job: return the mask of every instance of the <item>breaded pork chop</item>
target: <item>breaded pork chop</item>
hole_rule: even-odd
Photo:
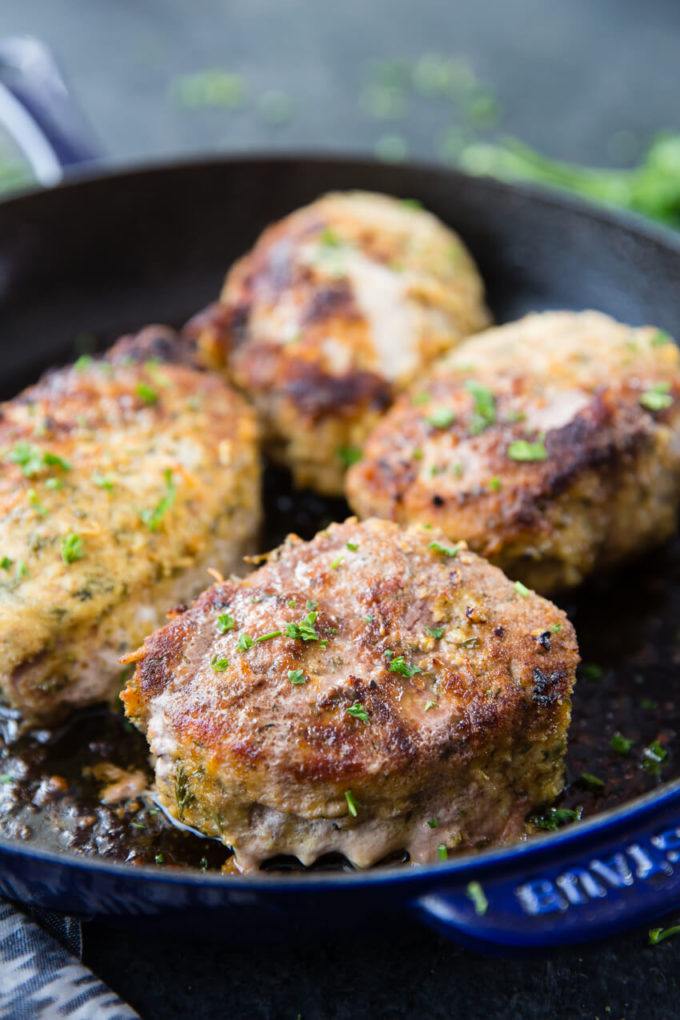
[[[462,539],[509,574],[543,593],[577,584],[592,571],[614,565],[665,540],[674,532],[680,495],[680,381],[678,350],[666,334],[654,328],[632,329],[596,312],[553,312],[533,315],[474,337],[440,361],[388,414],[368,439],[363,460],[347,476],[347,496],[354,510],[362,516],[376,515],[402,522],[432,522],[454,540]]]
[[[211,366],[226,367],[233,381],[253,398],[262,422],[270,454],[292,468],[296,483],[330,495],[341,494],[343,473],[372,426],[397,392],[433,359],[488,323],[480,277],[460,239],[429,212],[384,195],[355,192],[327,195],[265,230],[252,251],[230,269],[219,303],[195,319],[186,332],[197,339],[201,355]]]
[[[434,861],[449,849],[481,846],[519,836],[527,810],[550,801],[561,791],[571,692],[578,655],[574,632],[564,613],[537,595],[514,586],[501,572],[461,546],[453,547],[440,532],[417,526],[404,530],[389,522],[347,520],[304,542],[293,535],[247,578],[215,585],[129,657],[138,665],[122,696],[128,716],[146,733],[155,761],[159,802],[176,818],[235,848],[237,866],[246,870],[278,854],[291,854],[308,865],[327,852],[340,851],[357,866],[369,865],[404,847],[416,862]]]
[[[54,371],[0,408],[0,687],[5,702],[20,709],[29,720],[52,721],[73,707],[115,697],[120,687],[120,655],[137,645],[162,619],[169,606],[193,597],[205,586],[207,566],[230,572],[253,539],[259,519],[259,469],[254,412],[221,379],[185,366],[162,362],[158,354],[172,356],[176,341],[168,331],[149,329],[138,340],[124,339],[105,360],[81,359],[74,366]]]

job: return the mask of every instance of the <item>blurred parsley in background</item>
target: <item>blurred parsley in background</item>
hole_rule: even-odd
[[[365,62],[357,87],[357,117],[375,123],[374,155],[385,162],[401,162],[410,157],[429,158],[420,150],[411,152],[408,127],[426,110],[433,123],[432,149],[440,161],[472,173],[513,181],[527,181],[576,194],[597,203],[622,207],[680,229],[680,135],[669,134],[653,140],[637,165],[624,168],[591,168],[548,158],[516,139],[499,136],[502,114],[501,105],[491,89],[479,79],[468,59],[428,52],[416,59],[375,59]],[[168,82],[167,99],[183,115],[192,116],[197,110],[214,110],[214,116],[252,116],[260,126],[265,146],[268,131],[283,131],[303,102],[276,88],[256,95],[245,76],[223,68],[206,68],[174,77]],[[31,183],[31,173],[9,145],[0,140],[0,192],[6,192]],[[625,131],[611,138],[612,157],[630,161],[638,147],[636,140]]]

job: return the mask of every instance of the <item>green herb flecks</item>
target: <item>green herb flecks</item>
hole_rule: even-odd
[[[348,542],[350,541],[346,542],[346,548],[351,551],[356,551],[360,548],[358,543]]]
[[[303,670],[299,669],[294,670],[288,670],[288,679],[291,684],[296,685],[302,685],[306,683],[307,679],[304,674]]]
[[[427,821],[427,825],[432,829],[435,829],[439,827],[438,819],[435,816]]]
[[[666,409],[673,404],[673,399],[670,393],[670,384],[667,382],[659,382],[642,393],[639,398],[640,405],[646,409],[652,411],[658,411]]]
[[[286,626],[286,636],[307,642],[319,640],[319,636],[316,631],[315,623],[319,613],[311,611],[298,623],[289,622]]]
[[[335,559],[329,564],[330,568],[334,570],[338,568],[342,564],[344,560],[344,556],[340,556]]]
[[[25,476],[31,478],[47,467],[57,467],[67,472],[72,468],[69,462],[50,451],[45,451],[26,442],[18,442],[6,455],[6,459],[19,466]]]
[[[171,469],[164,470],[164,478],[166,490],[164,495],[153,509],[145,509],[140,512],[140,516],[144,524],[153,532],[158,530],[165,516],[175,502],[176,490]]]
[[[547,459],[548,455],[545,445],[542,441],[531,441],[520,439],[510,443],[507,449],[508,456],[515,461],[522,462],[542,461]]]
[[[624,737],[620,732],[616,732],[612,737],[610,743],[611,749],[616,753],[623,756],[628,756],[632,748],[636,742],[634,739]]]
[[[92,475],[92,482],[99,487],[108,490],[109,492],[113,491],[115,484],[115,477],[111,474],[103,475],[95,470]]]
[[[451,425],[455,418],[454,412],[449,408],[441,406],[433,409],[431,413],[426,416],[426,421],[435,428],[444,429]]]
[[[219,634],[223,634],[235,627],[235,619],[227,612],[222,612],[217,616],[216,626]]]
[[[427,634],[435,639],[438,639],[442,638],[445,632],[445,628],[441,627],[425,627],[425,631]]]
[[[598,792],[604,789],[605,783],[602,779],[589,772],[582,772],[577,778],[576,782],[580,785],[593,792]]]
[[[534,816],[531,820],[536,827],[549,831],[554,831],[567,824],[580,820],[583,809],[579,807],[575,809],[550,807],[547,811],[540,815]]]
[[[70,565],[84,557],[84,550],[82,538],[78,533],[70,533],[64,537],[61,543],[61,556],[64,564]]]
[[[425,702],[424,710],[425,712],[438,708],[438,703],[433,700],[429,700]]]
[[[13,560],[6,556],[5,556],[0,559],[0,569],[5,571],[9,571],[13,563]]]
[[[369,715],[362,703],[357,701],[346,709],[346,714],[351,716],[364,722],[369,722]]]
[[[429,548],[450,558],[454,558],[458,555],[459,547],[455,546],[447,546],[435,541],[429,542]]]
[[[671,937],[680,934],[680,925],[676,925],[665,929],[661,927],[649,930],[649,945],[656,945]]]
[[[441,861],[446,861],[448,858],[448,850],[445,844],[440,843],[437,848],[438,859]]]
[[[496,421],[496,408],[495,397],[492,390],[486,386],[473,380],[467,380],[464,384],[464,388],[470,393],[474,401],[474,408],[471,425],[469,430],[472,435],[477,435]]]
[[[466,887],[466,893],[472,902],[477,915],[482,916],[486,914],[489,904],[481,884],[476,881],[470,881]]]
[[[515,581],[513,586],[520,596],[524,598],[531,596],[531,590],[520,581]]]
[[[354,796],[350,789],[345,792],[345,797],[349,812],[352,817],[356,818],[358,814],[358,810],[361,806],[361,802]]]
[[[230,664],[229,659],[224,657],[219,657],[216,653],[210,661],[210,665],[213,670],[217,672],[222,672],[227,670]]]
[[[668,756],[668,751],[662,746],[657,738],[643,749],[642,755],[643,759],[643,768],[647,771],[654,774],[659,774],[662,766]]]
[[[411,664],[407,662],[404,656],[398,656],[391,659],[389,663],[389,671],[399,673],[399,674],[409,678],[423,672],[422,668],[415,664]]]
[[[240,635],[236,646],[237,650],[244,652],[250,650],[254,646],[255,642],[253,638],[249,635],[245,633]]]
[[[654,347],[666,345],[672,342],[671,336],[665,330],[657,330],[650,340],[650,346]]]
[[[360,447],[351,445],[337,447],[336,455],[340,461],[345,467],[349,467],[359,462],[362,458],[362,451]]]
[[[263,642],[271,640],[281,636],[283,632],[280,630],[276,630],[264,634],[259,636],[255,638],[255,642]]]
[[[158,399],[158,392],[153,387],[141,381],[136,384],[135,391],[137,395],[142,399],[144,403],[151,405],[157,403]]]

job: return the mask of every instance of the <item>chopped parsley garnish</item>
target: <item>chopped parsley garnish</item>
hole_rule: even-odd
[[[351,706],[346,709],[346,714],[351,716],[364,722],[369,722],[369,717],[368,713],[360,701],[356,701]]]
[[[103,475],[98,472],[94,472],[92,476],[92,482],[99,487],[111,491],[113,490],[115,482],[113,474]]]
[[[307,600],[305,608],[310,612],[316,610],[318,606],[318,602],[311,600]]]
[[[581,785],[592,791],[599,791],[603,789],[605,785],[604,781],[600,778],[589,772],[583,772],[577,777],[577,782]]]
[[[489,426],[495,423],[496,417],[495,397],[491,389],[473,380],[467,380],[464,384],[465,389],[471,394],[474,400],[474,408],[470,430],[471,434],[476,435],[480,433]]]
[[[459,478],[463,476],[463,466],[459,461],[453,464],[452,470],[455,476]]]
[[[282,630],[276,630],[259,636],[255,638],[255,642],[264,642],[273,639],[282,635]]]
[[[40,516],[47,516],[49,512],[40,501],[35,489],[32,488],[27,491],[27,497],[29,502]]]
[[[660,772],[661,766],[668,756],[667,750],[663,748],[657,738],[643,749],[643,768],[647,771],[656,774]]]
[[[208,863],[207,859],[208,858],[202,857],[199,862],[199,866],[201,871],[207,871],[208,867]]]
[[[441,406],[435,408],[426,418],[427,423],[434,427],[443,429],[451,425],[455,417],[454,412],[449,408]]]
[[[444,861],[448,860],[448,851],[446,845],[442,843],[438,845],[437,850],[439,860]]]
[[[428,820],[427,824],[430,828],[435,829],[439,827],[438,819],[435,817],[429,820]]]
[[[350,542],[346,542],[346,547],[351,551],[357,551],[359,548],[359,544],[357,543]]]
[[[326,247],[337,247],[341,244],[340,239],[336,233],[329,226],[324,227],[319,236],[319,243]]]
[[[211,668],[215,671],[221,672],[226,670],[229,666],[229,658],[219,657],[216,653],[212,658],[210,662]]]
[[[649,945],[656,945],[668,938],[672,937],[680,933],[680,924],[669,928],[657,928],[649,930]]]
[[[159,864],[163,864],[164,862],[164,857],[163,853],[159,853],[155,855],[155,863]]]
[[[429,548],[450,558],[455,558],[459,552],[459,548],[456,546],[446,546],[436,541],[429,542]]]
[[[247,651],[252,648],[255,642],[248,634],[243,633],[239,637],[236,647],[238,651]]]
[[[636,741],[632,739],[624,737],[619,731],[612,736],[610,743],[610,748],[618,754],[625,756],[629,755],[632,748]]]
[[[363,616],[362,617],[363,621],[367,623],[372,623],[374,619],[374,618],[372,614],[367,614]]]
[[[558,808],[552,807],[541,815],[532,817],[533,823],[539,828],[549,831],[554,831],[562,826],[581,819],[582,813],[582,808],[571,809],[567,808]]]
[[[306,683],[306,678],[302,669],[297,669],[295,670],[288,670],[288,676],[289,682],[294,685],[301,685]]]
[[[17,579],[21,579],[24,577],[28,576],[29,573],[24,560],[19,558],[16,563],[16,575]]]
[[[554,623],[549,629],[551,634],[555,634],[559,632],[563,629],[563,625],[560,623]]]
[[[672,342],[671,337],[665,330],[657,330],[650,340],[650,346],[655,347],[665,345]]]
[[[61,542],[61,556],[64,563],[69,565],[83,558],[84,554],[83,544],[81,536],[76,533],[68,533]]]
[[[165,515],[172,506],[175,500],[176,489],[173,479],[172,470],[168,468],[164,472],[164,477],[166,489],[165,495],[163,496],[154,509],[145,509],[140,512],[140,516],[144,524],[152,531],[157,531]]]
[[[298,623],[288,623],[286,626],[286,633],[289,637],[302,640],[306,642],[320,640],[315,628],[315,622],[319,614],[315,611],[311,611]]]
[[[344,559],[344,556],[339,556],[330,563],[330,569],[337,569],[342,563]]]
[[[507,452],[508,456],[513,460],[525,462],[546,460],[548,456],[546,448],[542,441],[515,440],[508,445]]]
[[[71,469],[70,463],[50,451],[44,451],[26,442],[18,442],[7,455],[7,459],[21,468],[23,474],[27,477],[32,477],[39,473],[44,467],[55,466],[67,471]]]
[[[235,619],[227,612],[218,614],[216,626],[219,633],[223,634],[235,627]]]
[[[147,404],[155,404],[158,400],[158,394],[156,389],[141,381],[136,384],[135,390],[136,394]]]
[[[489,480],[489,488],[493,491],[500,491],[502,484],[500,478],[497,476],[492,476]]]
[[[424,711],[428,712],[427,711],[438,708],[438,703],[432,700],[428,700],[424,707]]]
[[[400,201],[401,205],[411,209],[423,209],[423,204],[420,200],[413,198],[401,198]]]
[[[430,398],[430,393],[423,391],[417,393],[413,396],[411,401],[413,405],[417,406],[422,405],[428,402]]]
[[[417,664],[408,664],[403,656],[399,656],[392,659],[389,664],[389,671],[398,673],[409,678],[424,671]]]
[[[53,477],[49,477],[45,482],[45,487],[50,490],[55,491],[59,490],[63,487],[63,483],[60,479]]]
[[[640,395],[639,400],[640,405],[648,410],[655,411],[666,409],[672,405],[673,399],[669,392],[671,385],[667,382],[659,382],[651,387]]]
[[[9,557],[5,556],[0,559],[0,569],[8,571],[12,565],[13,561]]]
[[[419,460],[423,458],[423,452],[422,450],[418,448],[413,451],[412,455],[412,459],[417,460]]]
[[[146,828],[145,824],[143,822],[133,821],[131,823],[132,828],[133,827],[142,830]]]
[[[477,915],[481,916],[485,915],[488,909],[488,901],[486,896],[480,883],[476,881],[472,881],[467,884],[466,889],[467,896],[471,899]]]
[[[94,360],[91,355],[85,354],[81,354],[73,364],[73,368],[75,371],[82,372],[89,368],[92,364]]]
[[[520,595],[525,598],[531,594],[531,590],[527,587],[520,581],[516,581],[513,586]]]
[[[583,664],[580,668],[580,672],[584,679],[591,681],[600,681],[604,675],[605,671],[601,666],[595,663],[589,663],[587,664]]]
[[[338,458],[344,466],[349,467],[359,462],[362,458],[362,451],[360,447],[349,445],[337,447],[336,454]]]
[[[436,639],[439,639],[444,636],[445,630],[443,627],[425,627],[425,632],[430,636]]]
[[[350,815],[353,817],[357,817],[358,813],[358,808],[361,807],[361,803],[357,800],[350,790],[346,790],[345,793],[345,797]]]

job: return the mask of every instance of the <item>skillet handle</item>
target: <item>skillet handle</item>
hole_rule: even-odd
[[[460,882],[418,899],[412,906],[421,919],[449,937],[468,946],[506,954],[595,940],[644,923],[654,922],[680,907],[680,816],[676,807],[673,817],[602,839],[573,839],[569,849],[556,850],[546,843],[544,852],[532,853],[529,845],[517,856],[528,860],[514,864],[510,875],[507,866],[477,883]]]
[[[27,36],[0,39],[0,123],[22,151],[30,164],[39,183],[46,185],[58,184],[67,168],[97,160],[102,155],[82,115],[72,99],[52,54],[37,38]]]

